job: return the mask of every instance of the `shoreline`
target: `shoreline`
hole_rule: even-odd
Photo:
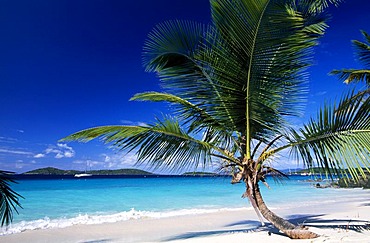
[[[194,215],[185,215],[162,218],[145,218],[109,223],[86,225],[77,225],[61,228],[31,230],[13,234],[0,236],[0,241],[9,243],[16,242],[117,242],[194,242],[204,243],[211,242],[230,242],[239,241],[243,242],[247,239],[251,242],[297,242],[281,234],[269,223],[262,227],[254,211],[249,208],[235,210],[214,212]],[[318,207],[318,204],[291,208],[274,208],[274,212],[296,224],[308,226],[311,231],[318,233],[321,237],[309,240],[297,240],[302,242],[370,242],[370,196],[368,200],[363,198],[323,204]]]

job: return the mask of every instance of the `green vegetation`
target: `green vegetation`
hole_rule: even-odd
[[[350,180],[342,178],[338,180],[337,184],[339,187],[346,188],[359,188],[370,189],[370,174],[368,173],[367,172],[364,178],[362,177],[357,180],[349,179]]]
[[[13,190],[11,189],[10,184],[11,183],[15,183],[15,182],[12,178],[13,172],[4,171],[0,170],[0,212],[1,226],[8,225],[13,219],[13,211],[18,212],[16,207],[21,207],[20,202],[19,204],[18,198],[23,196],[21,196]]]
[[[137,169],[119,169],[115,170],[94,170],[87,172],[94,175],[152,175],[154,174],[146,171],[145,171]]]
[[[88,172],[89,174],[96,175],[152,175],[152,173],[145,171],[137,169],[118,169],[116,170],[93,170]],[[83,173],[83,171],[71,170],[63,170],[51,167],[46,167],[48,168],[44,168],[33,170],[25,173],[23,174],[30,175],[73,175],[81,173]]]
[[[349,176],[345,176],[351,174],[351,170],[349,169],[335,169],[331,168],[327,169],[319,167],[311,167],[313,168],[303,169],[296,171],[297,174],[301,174],[303,173],[310,174],[308,173],[315,174],[324,174],[322,175],[328,174],[337,176],[341,177],[345,177],[343,179],[345,180],[350,179]],[[358,179],[362,178],[363,179],[366,173],[367,168],[359,168],[358,171],[365,171],[365,174],[362,174],[362,176],[356,178]]]
[[[155,169],[163,168],[176,170],[219,165],[219,171],[232,175],[232,183],[244,183],[246,189],[243,197],[248,197],[263,225],[263,217],[288,236],[295,239],[313,238],[319,235],[296,226],[273,213],[264,202],[260,189],[260,183],[267,184],[264,177],[269,174],[280,176],[285,175],[274,167],[280,153],[289,154],[298,159],[308,168],[316,166],[329,171],[339,168],[349,168],[349,176],[356,178],[363,174],[362,167],[370,167],[370,101],[363,94],[354,99],[351,92],[333,104],[327,103],[301,129],[290,123],[292,119],[302,114],[306,96],[307,84],[305,69],[311,64],[313,48],[326,30],[327,8],[331,3],[337,4],[341,0],[284,0],[280,1],[256,0],[211,0],[212,23],[207,26],[189,21],[170,21],[160,24],[150,33],[144,48],[144,63],[147,71],[157,72],[165,92],[148,92],[135,95],[132,100],[159,102],[169,102],[174,110],[175,117],[167,116],[148,126],[104,126],[87,129],[68,136],[64,141],[80,141],[85,142],[98,138],[122,150],[137,151],[138,164],[147,164]]]
[[[184,176],[201,176],[199,177],[204,176],[219,176],[219,174],[210,172],[188,172],[181,174]]]
[[[73,175],[79,173],[81,173],[81,171],[73,170],[63,170],[51,167],[45,167],[47,168],[42,168],[30,171],[24,173],[22,174],[29,175]]]

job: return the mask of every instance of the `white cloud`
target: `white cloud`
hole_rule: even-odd
[[[105,154],[100,155],[103,157],[104,157],[104,162],[110,162],[111,158],[111,157]]]
[[[118,169],[125,168],[129,168],[134,167],[134,166],[137,161],[137,157],[135,153],[132,152],[127,154],[122,153],[110,155],[104,154],[100,155],[104,158],[105,165],[104,163],[104,167],[109,168],[114,168]]]
[[[133,125],[134,123],[134,122],[127,120],[121,120],[120,122],[125,125]]]
[[[56,149],[52,148],[49,148],[45,150],[46,155],[47,154],[52,153],[59,153],[60,151]]]
[[[66,158],[70,158],[74,157],[74,151],[66,151],[65,150],[64,155]]]
[[[45,154],[40,153],[35,155],[34,154],[34,158],[41,158],[45,157]]]
[[[148,126],[148,124],[143,122],[137,122],[126,120],[122,120],[120,121],[123,125],[134,126],[144,126],[144,127]]]
[[[93,168],[96,169],[116,169],[129,168],[133,168],[137,160],[136,155],[133,153],[126,154],[122,153],[118,154],[102,154],[100,155],[100,159],[96,160],[85,159],[72,161],[72,163],[77,165],[79,170],[85,169],[86,166],[89,169]]]
[[[0,149],[0,153],[7,153],[21,155],[33,155],[33,153],[31,152],[18,150],[8,149]]]
[[[64,157],[63,154],[59,153],[57,153],[54,158],[59,159],[63,158]]]
[[[17,160],[15,166],[16,169],[22,169],[26,164],[22,161],[24,160]]]
[[[64,144],[58,143],[57,146],[61,148],[63,148],[69,150],[73,150],[72,147],[71,147],[66,144]]]
[[[325,91],[320,91],[316,93],[315,92],[314,96],[323,96],[327,94],[329,92]]]
[[[75,164],[86,164],[86,160],[76,160],[71,163]]]
[[[99,169],[103,167],[104,163],[105,162],[100,161],[90,160],[91,159],[88,159],[84,160],[76,160],[72,162],[72,163],[77,165],[76,169],[81,170],[90,170],[95,168]]]
[[[9,137],[1,137],[0,135],[0,142],[3,143],[13,143],[18,142],[18,139],[13,138]]]
[[[49,148],[45,149],[44,153],[40,153],[34,156],[36,158],[42,158],[49,154],[55,154],[54,158],[58,159],[65,158],[71,158],[75,156],[75,152],[74,149],[66,144],[64,144],[58,143],[57,146],[51,145],[50,144]]]

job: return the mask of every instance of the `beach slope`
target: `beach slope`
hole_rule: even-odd
[[[76,225],[64,228],[42,229],[8,235],[0,236],[0,242],[26,242],[30,243],[35,242],[179,242],[213,242],[298,242],[296,240],[292,240],[281,234],[271,224],[261,227],[253,211],[249,208],[234,210],[221,210],[215,213],[170,217],[157,219],[153,218],[146,218],[110,223],[90,225]],[[297,240],[300,242],[370,242],[370,200],[363,199],[359,201],[350,201],[330,203],[318,206],[305,205],[287,209],[273,209],[280,215],[297,224],[308,227],[312,231],[322,236],[312,240]]]

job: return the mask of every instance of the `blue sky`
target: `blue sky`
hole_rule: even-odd
[[[18,0],[2,0],[0,4],[0,26],[1,32],[0,49],[0,169],[21,172],[43,167],[51,166],[63,169],[73,169],[84,170],[88,161],[92,169],[114,169],[131,167],[135,160],[134,154],[120,154],[97,141],[85,144],[75,143],[60,143],[58,140],[76,131],[94,126],[120,124],[137,124],[154,121],[154,117],[167,112],[164,104],[128,101],[136,93],[160,89],[159,82],[154,74],[145,72],[141,60],[142,47],[148,33],[156,24],[166,20],[177,19],[194,20],[205,23],[210,21],[210,13],[208,0],[159,0],[155,1],[143,0],[130,1],[112,0],[55,0],[51,1],[43,0],[26,1]],[[360,29],[370,32],[370,2],[362,0],[348,0],[338,8],[331,8],[332,19],[329,23],[330,27],[315,53],[315,65],[309,69],[310,75],[310,90],[306,111],[306,120],[326,100],[332,100],[339,97],[342,92],[349,89],[334,77],[326,75],[331,69],[349,67],[361,67],[355,60],[351,43],[352,38],[362,40]],[[293,161],[284,161],[279,167],[289,167]]]

